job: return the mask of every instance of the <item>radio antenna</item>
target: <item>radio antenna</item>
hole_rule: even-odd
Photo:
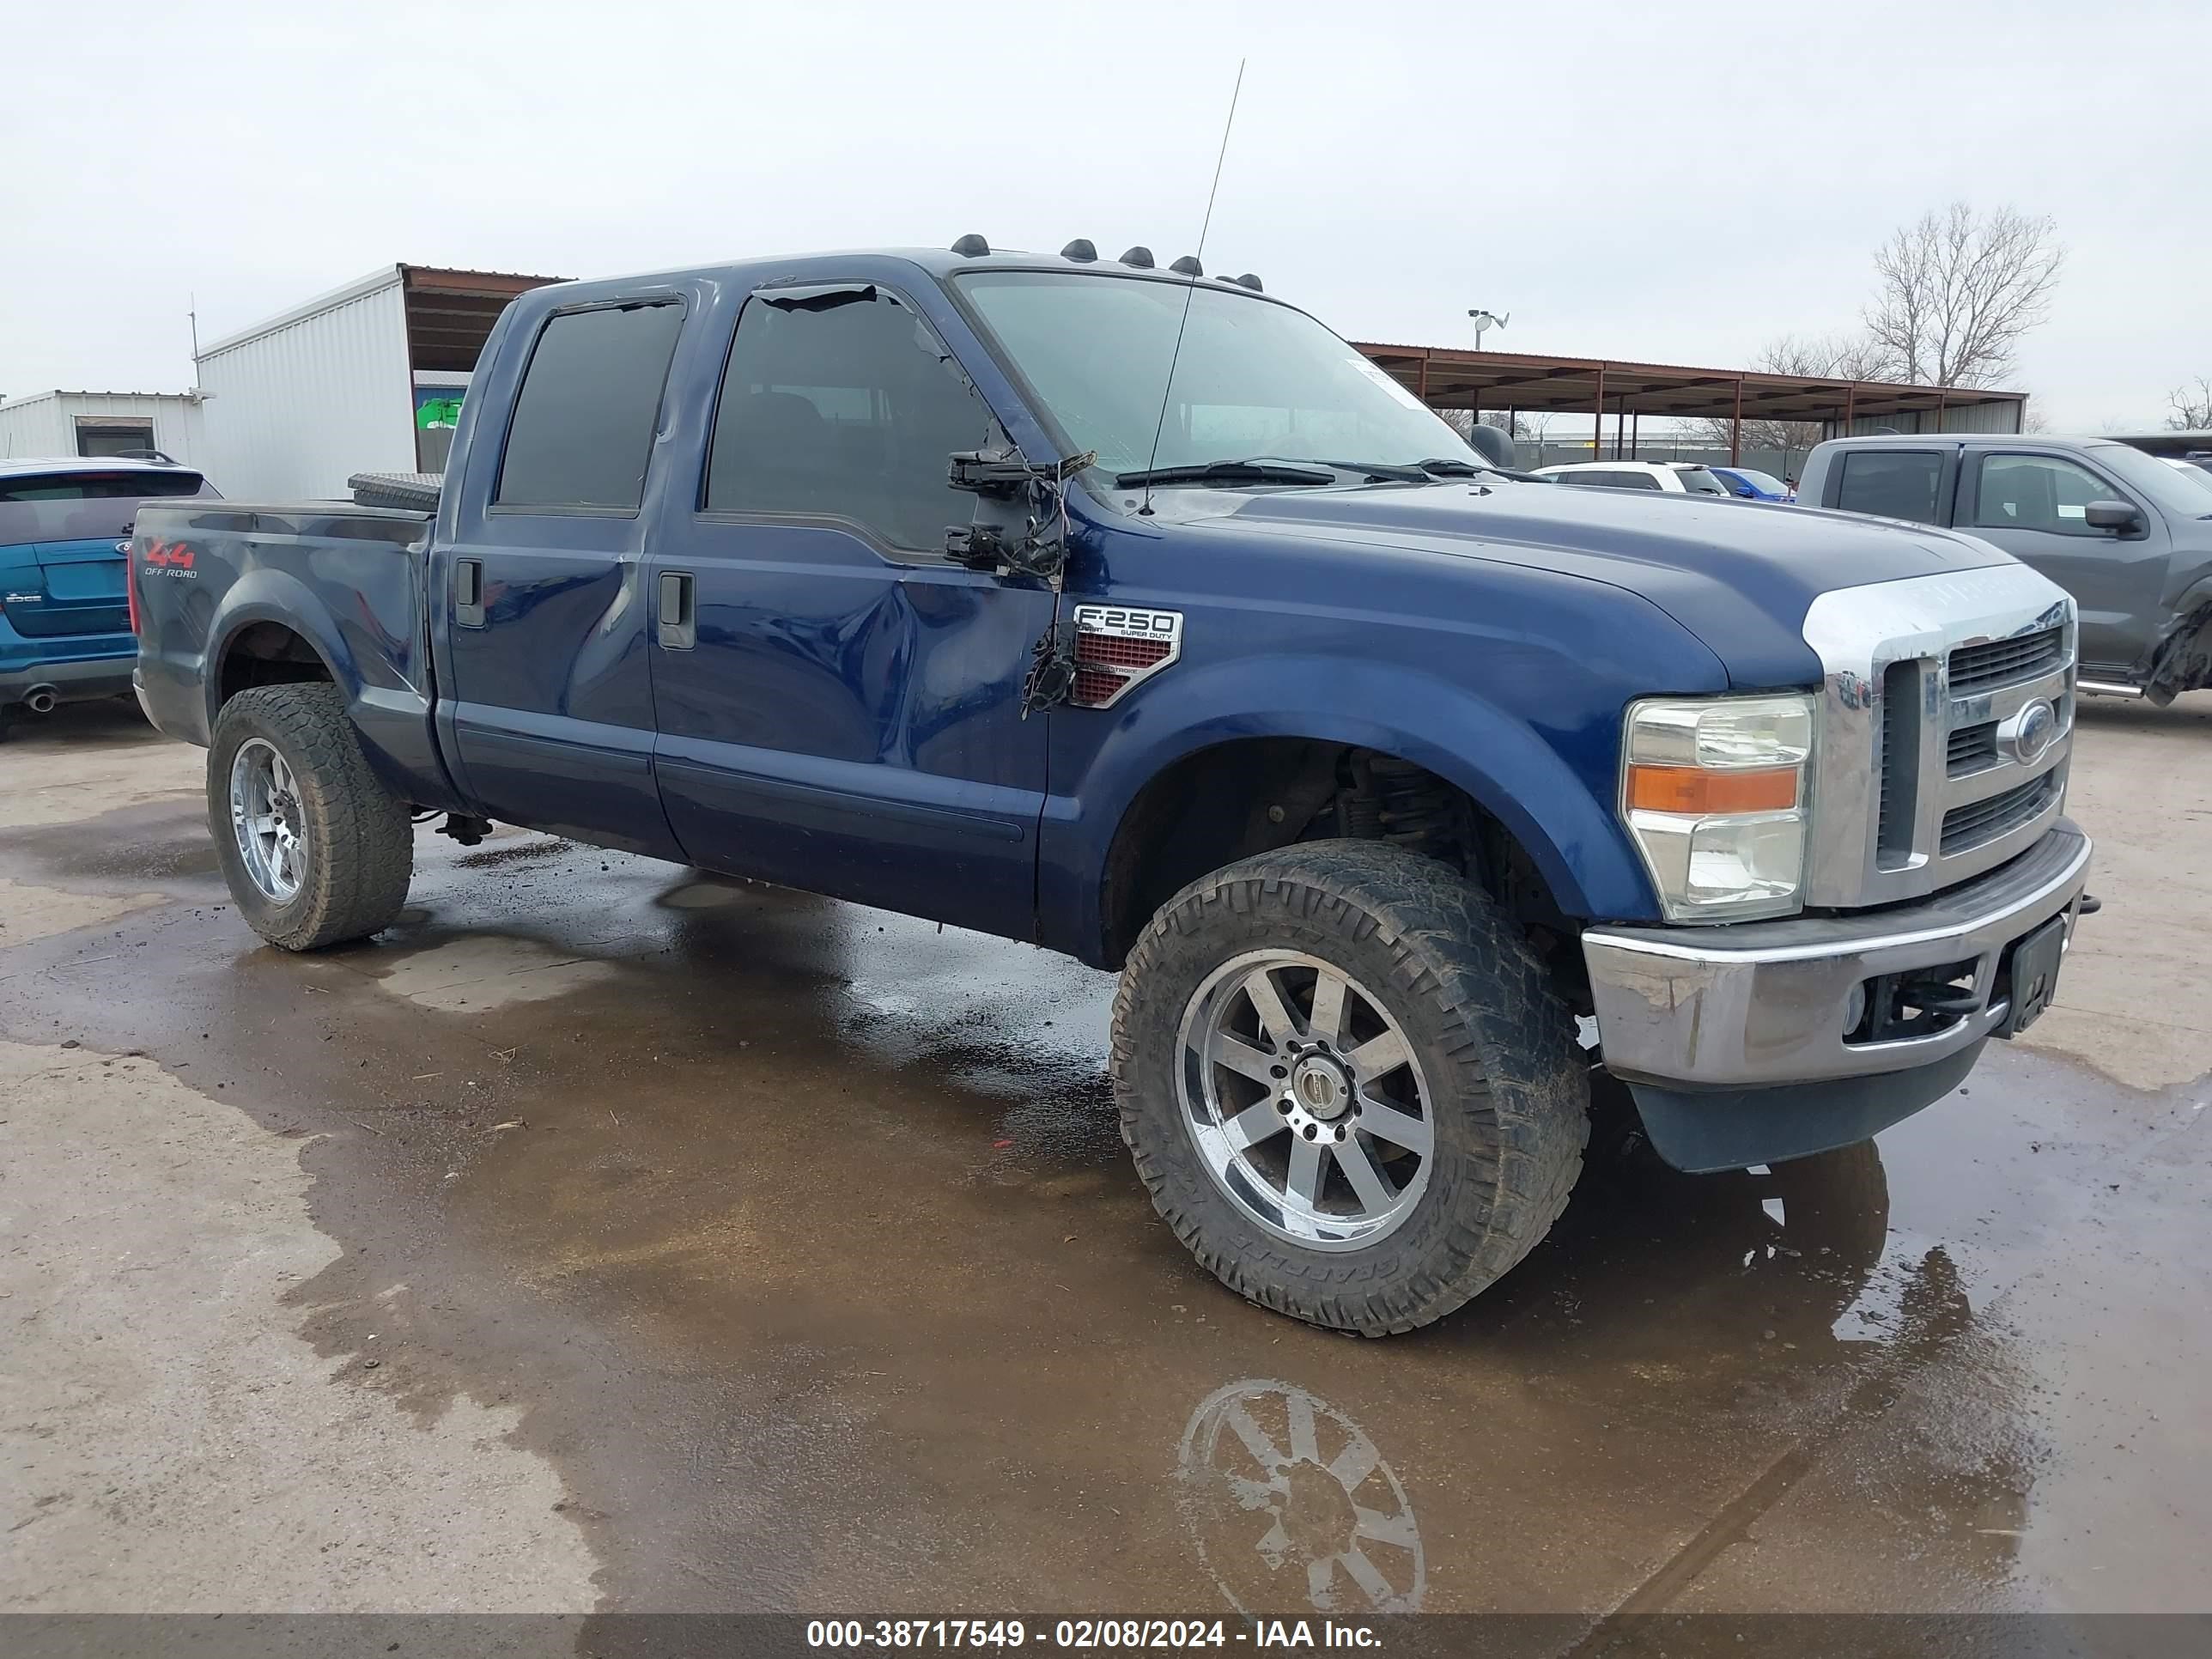
[[[1146,467],[1147,472],[1155,468],[1167,413],[1171,404],[1173,381],[1197,281],[1201,280],[1203,255],[1228,143],[1233,125],[1247,60],[1241,58],[1221,140],[1194,259],[1201,269],[1188,274],[1185,301],[1172,351],[1154,437]],[[1140,514],[1151,515],[1152,484],[1148,478]]]

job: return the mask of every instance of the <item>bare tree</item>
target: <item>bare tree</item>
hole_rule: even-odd
[[[2212,429],[2212,377],[2199,375],[2191,385],[2177,387],[2170,394],[2170,412],[2165,420],[2169,429],[2186,431]]]
[[[2065,258],[2053,221],[2002,206],[1983,215],[1961,200],[1898,229],[1875,252],[1878,295],[1863,314],[1869,335],[1883,349],[1894,376],[1915,384],[1967,387],[1991,386],[2011,374],[2020,339],[2045,319]]]

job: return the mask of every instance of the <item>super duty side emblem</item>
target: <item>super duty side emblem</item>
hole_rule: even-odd
[[[1073,612],[1075,631],[1074,675],[1069,701],[1077,707],[1109,708],[1138,684],[1179,659],[1183,621],[1181,612],[1110,605],[1081,605]]]

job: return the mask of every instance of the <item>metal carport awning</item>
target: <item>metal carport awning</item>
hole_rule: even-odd
[[[472,372],[495,322],[513,298],[532,289],[567,279],[522,274],[467,270],[400,264],[410,366],[413,370],[467,374]]]
[[[1992,429],[2019,430],[2027,393],[1787,375],[1771,373],[1364,342],[1355,347],[1432,408],[1590,414],[1596,417],[1639,416],[1817,422],[1842,432],[1859,419],[1934,416],[1939,423],[1949,410],[2003,405],[2011,417]]]

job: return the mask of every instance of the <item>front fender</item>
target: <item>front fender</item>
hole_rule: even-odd
[[[1659,920],[1658,901],[1613,810],[1610,789],[1600,799],[1587,779],[1612,774],[1620,707],[1561,707],[1548,733],[1449,681],[1416,670],[1374,662],[1277,654],[1176,672],[1170,696],[1133,699],[1126,713],[1054,709],[1053,720],[1115,720],[1072,794],[1048,795],[1040,835],[1039,942],[1098,964],[1105,954],[1101,898],[1109,851],[1125,816],[1146,785],[1167,768],[1206,748],[1247,737],[1295,738],[1368,747],[1418,763],[1454,783],[1504,823],[1538,867],[1563,912],[1581,918]]]

